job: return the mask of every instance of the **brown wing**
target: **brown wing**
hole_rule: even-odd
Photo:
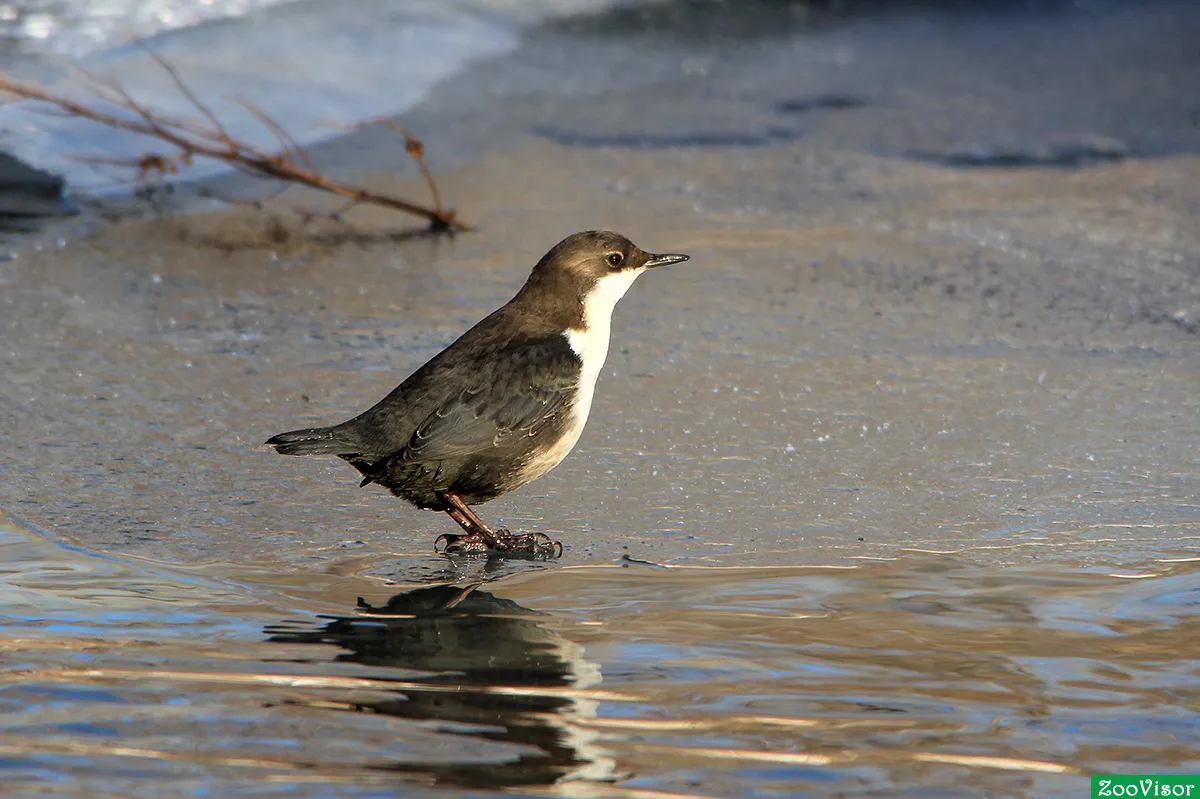
[[[535,432],[564,412],[576,390],[581,362],[562,336],[553,336],[527,341],[499,352],[494,359],[478,364],[476,379],[443,402],[421,422],[400,454],[404,461],[437,461],[483,454],[502,446],[513,437]]]

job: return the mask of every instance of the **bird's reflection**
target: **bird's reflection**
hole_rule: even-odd
[[[474,787],[550,784],[565,779],[613,779],[612,762],[594,742],[594,734],[575,725],[574,719],[594,715],[596,701],[576,694],[600,681],[599,668],[583,659],[583,649],[544,626],[545,616],[475,587],[447,586],[424,587],[396,595],[377,608],[359,598],[358,615],[334,618],[319,629],[302,630],[287,624],[268,628],[269,641],[332,644],[346,650],[334,659],[378,667],[399,667],[434,673],[420,681],[431,686],[428,692],[407,684],[396,698],[356,703],[356,709],[411,719],[447,722],[441,731],[531,747],[512,761],[405,763],[388,764],[389,769],[427,775],[439,782]]]

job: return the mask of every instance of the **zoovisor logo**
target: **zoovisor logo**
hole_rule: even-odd
[[[1093,775],[1091,779],[1091,799],[1101,797],[1192,797],[1200,799],[1200,775]]]

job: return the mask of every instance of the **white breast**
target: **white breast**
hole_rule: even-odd
[[[553,468],[570,452],[580,437],[588,419],[598,377],[607,356],[611,327],[611,317],[615,306],[645,269],[641,268],[614,273],[600,279],[584,301],[583,327],[569,329],[564,333],[569,345],[582,363],[577,395],[571,410],[571,417],[564,435],[552,449],[540,454],[529,467],[527,480],[535,479]]]

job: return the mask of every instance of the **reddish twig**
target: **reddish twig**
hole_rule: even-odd
[[[317,169],[305,149],[300,146],[281,126],[264,111],[244,98],[234,96],[235,101],[258,119],[263,126],[270,130],[280,144],[282,154],[295,154],[308,169],[312,171]],[[440,206],[435,194],[435,208]]]
[[[404,139],[406,152],[416,163],[431,193],[436,207],[441,207],[440,194],[436,183],[424,159],[424,145],[420,140],[410,134],[408,130],[396,120],[384,118],[376,118],[365,122],[359,127],[382,124],[389,127],[399,133]]]
[[[376,126],[387,126],[401,135],[404,139],[406,152],[416,164],[431,193],[435,207],[440,208],[441,202],[439,189],[424,158],[424,144],[414,136],[400,123],[393,119],[385,117],[377,117],[353,124],[347,124],[326,120],[323,124],[328,127],[350,131]]]
[[[443,206],[436,182],[426,164],[423,143],[393,120],[371,119],[359,126],[386,124],[403,136],[406,153],[417,165],[432,195],[432,207],[362,186],[339,183],[319,173],[307,152],[266,112],[243,98],[234,99],[275,136],[282,150],[275,154],[233,138],[208,106],[199,99],[170,64],[159,55],[146,50],[184,97],[206,121],[173,118],[152,111],[117,83],[82,72],[96,97],[119,108],[124,114],[106,111],[49,91],[36,84],[19,82],[0,75],[0,92],[49,105],[60,114],[88,119],[106,126],[155,138],[175,148],[175,153],[151,153],[128,160],[101,157],[80,159],[135,169],[139,182],[151,174],[176,174],[198,156],[219,160],[253,176],[306,186],[347,199],[346,211],[359,204],[371,204],[424,218],[435,231],[470,230],[469,226],[458,219],[454,210]]]
[[[143,44],[143,49],[168,76],[176,88],[192,106],[202,113],[212,126],[217,136],[221,141],[229,143],[233,140],[219,120],[207,105],[200,101],[190,88],[182,79],[175,68],[160,55]]]

